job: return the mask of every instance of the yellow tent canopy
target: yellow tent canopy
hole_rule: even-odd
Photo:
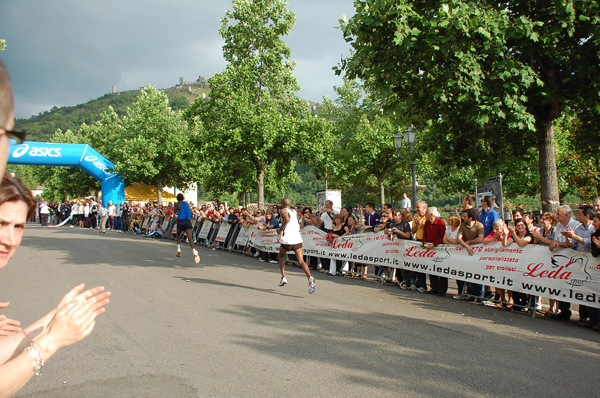
[[[140,201],[153,202],[157,201],[158,192],[158,188],[154,186],[136,182],[129,186],[125,188],[125,199],[128,201]],[[176,196],[162,189],[162,202],[177,202]]]
[[[162,201],[165,202],[177,202],[177,196],[168,192],[163,189],[162,191],[161,189]],[[156,186],[150,185],[143,183],[137,183],[139,184],[153,193],[156,199],[158,193],[158,189]]]
[[[125,197],[126,201],[156,201],[156,195],[152,196],[151,192],[148,191],[136,184],[133,184],[125,188]]]

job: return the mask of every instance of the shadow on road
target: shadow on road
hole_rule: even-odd
[[[215,280],[200,278],[191,278],[179,276],[175,276],[173,277],[181,280],[185,282],[205,284],[213,284],[211,285],[226,287],[240,289],[244,289],[273,294],[280,296],[295,298],[303,298],[303,296],[294,295],[285,293],[283,289],[271,289],[257,288],[252,286],[237,284]]]

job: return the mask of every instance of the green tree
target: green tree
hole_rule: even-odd
[[[157,201],[161,202],[161,191],[164,186],[186,187],[201,177],[199,154],[193,144],[196,133],[196,129],[189,129],[183,118],[182,113],[171,109],[167,97],[162,90],[150,86],[139,94],[137,101],[128,109],[126,115],[120,117],[111,107],[103,113],[101,119],[90,125],[82,125],[80,132],[82,141],[89,144],[115,164],[115,171],[122,174],[126,182],[142,182],[158,186]]]
[[[289,61],[290,50],[281,38],[289,33],[295,22],[295,14],[290,11],[286,2],[281,0],[233,0],[233,7],[221,21],[220,33],[224,40],[223,55],[228,64],[225,70],[209,80],[211,89],[209,99],[197,99],[185,116],[193,127],[200,121],[203,127],[199,141],[203,158],[213,178],[208,181],[210,187],[215,188],[214,181],[243,193],[251,191],[251,175],[257,188],[259,207],[264,204],[265,188],[280,191],[286,181],[293,177],[295,160],[318,155],[316,134],[312,128],[320,124],[311,122],[312,116],[308,111],[308,107],[295,93],[299,88],[297,81],[293,75],[294,63]]]
[[[42,185],[42,181],[39,174],[38,166],[24,165],[13,164],[9,164],[7,167],[7,172],[15,173],[23,183],[28,189],[33,190],[37,189],[38,186]]]
[[[46,200],[53,202],[83,196],[95,195],[100,188],[101,183],[82,170],[77,167],[51,166],[35,166],[37,175],[44,187],[43,196]],[[81,135],[68,130],[64,132],[58,129],[54,134],[51,141],[59,143],[73,143],[78,144],[85,143]]]
[[[600,143],[596,137],[577,133],[583,129],[593,129],[599,120],[588,119],[585,115],[575,118],[571,112],[565,112],[564,116],[560,118],[557,124],[557,148],[558,168],[564,188],[560,194],[572,193],[591,203],[593,199],[600,196]]]
[[[320,116],[331,121],[331,127],[337,140],[331,155],[329,165],[334,176],[333,182],[345,186],[344,191],[349,194],[348,198],[357,202],[371,195],[378,193],[382,207],[386,202],[385,185],[391,186],[395,182],[400,183],[408,181],[401,177],[398,172],[407,170],[408,162],[408,156],[398,158],[393,143],[393,137],[398,130],[395,115],[390,112],[390,116],[384,114],[381,103],[364,91],[358,82],[345,80],[343,84],[335,89],[338,96],[334,102],[326,98],[320,112]],[[360,198],[352,194],[364,195]],[[375,183],[373,188],[371,182]]]
[[[575,113],[590,112],[598,116],[600,74],[596,73],[600,49],[600,4],[595,1],[556,1],[542,4],[537,2],[438,1],[418,2],[403,0],[376,0],[372,1],[355,1],[357,13],[342,26],[346,40],[351,42],[354,52],[339,67],[353,77],[359,77],[386,99],[389,106],[403,108],[416,125],[428,126],[430,137],[424,145],[448,165],[484,165],[489,176],[515,165],[514,160],[527,155],[529,148],[537,148],[542,201],[559,201],[559,187],[556,168],[554,126],[557,119],[567,106]],[[579,134],[596,135],[592,130],[581,130]]]

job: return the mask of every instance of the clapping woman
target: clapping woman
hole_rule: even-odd
[[[109,301],[110,292],[103,292],[104,287],[98,287],[84,291],[84,285],[80,284],[67,293],[55,308],[43,317],[23,330],[0,339],[0,397],[12,396],[23,387],[33,375],[39,375],[42,367],[58,350],[76,343],[88,336],[94,328],[96,317],[105,311],[104,307]],[[0,253],[0,268],[4,267],[20,245],[26,223],[36,209],[36,203],[28,189],[17,179],[6,174],[0,184]]]

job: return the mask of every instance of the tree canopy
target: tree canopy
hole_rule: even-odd
[[[554,203],[559,200],[555,153],[554,124],[567,107],[576,114],[598,115],[600,77],[596,72],[600,51],[600,7],[597,1],[555,1],[547,3],[513,2],[461,1],[457,0],[424,2],[377,0],[373,1],[355,1],[356,13],[350,20],[342,22],[344,36],[354,49],[352,55],[343,61],[338,71],[364,80],[366,86],[380,94],[389,107],[403,111],[424,134],[424,148],[436,156],[436,160],[447,169],[458,165],[485,168],[487,174],[495,174],[515,166],[514,159],[529,156],[528,149],[537,147],[542,200]],[[577,134],[589,135],[594,133],[582,128]]]
[[[111,107],[103,115],[102,119],[90,126],[83,125],[81,129],[84,139],[105,156],[111,160],[115,166],[115,171],[122,174],[125,181],[150,183],[157,186],[159,194],[157,201],[161,201],[160,194],[163,186],[186,187],[200,178],[200,154],[193,145],[195,130],[190,130],[184,121],[181,113],[170,108],[168,99],[164,92],[150,86],[140,92],[137,100],[127,111],[126,115],[120,118]]]
[[[221,21],[220,33],[224,40],[223,55],[228,64],[225,70],[209,79],[211,90],[209,99],[197,99],[185,115],[192,126],[201,124],[199,143],[205,163],[209,169],[208,174],[214,176],[207,181],[212,189],[220,185],[244,193],[252,190],[251,185],[257,186],[259,206],[264,203],[264,189],[282,188],[283,184],[294,176],[295,159],[303,159],[305,154],[315,155],[315,128],[320,125],[308,111],[308,106],[295,94],[299,87],[293,74],[294,62],[288,61],[290,50],[281,38],[288,34],[295,23],[295,16],[284,0],[233,0],[232,7]]]
[[[90,145],[114,164],[116,172],[121,174],[126,182],[141,182],[155,185],[159,188],[157,201],[161,201],[162,186],[174,186],[180,188],[185,188],[203,177],[200,156],[195,143],[196,130],[188,128],[180,111],[175,111],[170,108],[168,99],[164,92],[151,86],[144,90],[140,91],[136,102],[128,108],[125,115],[119,116],[111,106],[103,113],[99,120],[91,124],[82,124],[77,132],[57,130],[52,138],[52,142],[81,143]],[[68,196],[88,195],[99,187],[99,183],[84,172],[74,167],[43,167],[39,175],[45,189],[44,196],[51,200],[60,200]]]
[[[402,156],[398,156],[393,144],[393,137],[400,128],[396,115],[384,111],[380,102],[363,89],[357,81],[344,80],[343,84],[335,88],[338,97],[334,102],[326,98],[320,112],[320,116],[330,121],[335,144],[330,151],[326,153],[333,183],[340,187],[344,187],[349,199],[358,202],[364,201],[367,197],[379,194],[381,206],[386,202],[385,186],[391,187],[396,184],[396,192],[403,190],[398,185],[409,182],[405,177],[408,164],[408,153],[403,152]],[[358,194],[357,198],[352,194]]]
[[[100,182],[78,167],[52,166],[25,166],[21,165],[17,172],[20,178],[25,177],[27,182],[38,181],[44,185],[43,198],[49,201],[54,202],[81,196],[87,196],[98,191],[101,186]],[[52,135],[51,142],[81,144],[86,143],[84,138],[81,134],[75,133],[69,130],[63,132],[59,129]],[[28,171],[35,167],[34,178],[28,177]]]

